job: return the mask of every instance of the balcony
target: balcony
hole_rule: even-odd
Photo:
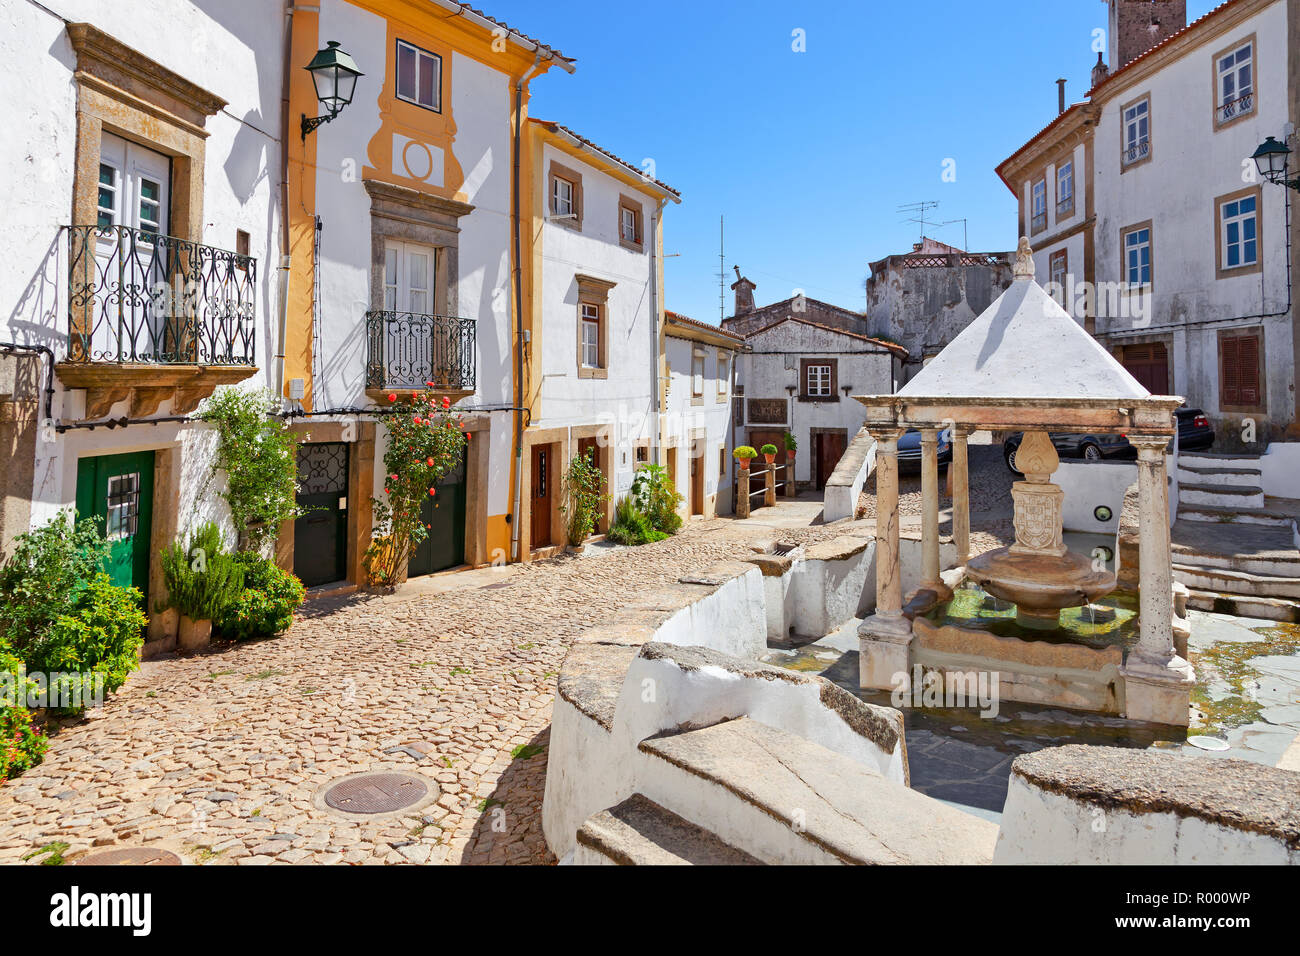
[[[1253,91],[1219,105],[1217,112],[1217,120],[1219,125],[1225,124],[1253,111]]]
[[[69,226],[69,335],[67,355],[55,368],[66,387],[86,390],[85,419],[102,418],[116,402],[129,399],[130,418],[153,414],[164,399],[172,400],[172,414],[188,414],[218,386],[244,380],[255,373],[256,259],[178,238],[121,226]]]
[[[1122,149],[1122,165],[1126,167],[1133,165],[1149,158],[1150,154],[1150,143],[1148,138],[1130,143]]]
[[[476,387],[476,321],[472,319],[396,311],[368,311],[366,315],[367,344],[366,393],[380,401],[393,392],[408,395],[424,388],[431,382],[434,390],[455,400],[473,394]]]

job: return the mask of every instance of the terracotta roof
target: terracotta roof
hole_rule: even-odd
[[[564,56],[561,51],[513,27],[501,20],[490,15],[467,4],[460,4],[464,9],[496,24],[508,31],[523,39],[539,46],[553,54],[558,58],[573,62],[573,58]]]
[[[727,330],[686,316],[666,309],[663,316],[670,322],[705,331],[733,340],[739,345],[743,345],[744,341],[743,337]]]
[[[793,315],[789,315],[775,321],[766,326],[757,329],[745,336],[746,340],[766,332],[788,321],[794,322],[834,334],[841,335],[869,343],[890,351],[905,359],[909,355],[908,351],[904,346],[865,335],[813,322]]]
[[[534,123],[552,132],[562,132],[574,138],[584,145],[601,154],[639,178],[647,179],[680,201],[681,192],[676,189],[657,179],[649,179],[640,168],[592,142],[569,128],[557,123],[530,117],[529,122]]]
[[[1160,51],[1165,49],[1181,38],[1230,9],[1243,3],[1248,0],[1228,0],[1180,30],[1174,33],[1110,74],[1103,81],[1092,88],[1088,94],[1090,98],[1111,83],[1117,78],[1123,76],[1137,65]]]
[[[1063,113],[1058,114],[1049,124],[1035,134],[1010,156],[997,166],[996,171],[1000,178],[1012,193],[1019,196],[1012,183],[1007,180],[1004,171],[1012,162],[1035,146],[1060,126],[1074,119],[1077,113],[1085,107],[1088,103],[1080,102],[1072,105]]]

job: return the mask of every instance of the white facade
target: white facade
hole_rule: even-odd
[[[797,440],[796,475],[799,485],[823,486],[834,466],[834,461],[819,461],[818,441],[842,442],[836,462],[864,424],[865,406],[851,398],[855,395],[891,394],[896,386],[898,347],[856,334],[820,327],[791,318],[746,336],[747,351],[739,358],[737,383],[743,390],[745,412],[743,427],[737,429],[736,445],[748,444],[758,449],[765,438],[779,447],[778,462],[785,460],[783,443],[769,437],[791,431]],[[828,382],[820,372],[809,372],[810,367],[832,369]],[[814,375],[814,385],[810,390],[809,375]]]
[[[709,515],[733,513],[733,447],[731,433],[733,385],[740,339],[729,345],[718,344],[724,333],[697,333],[676,323],[670,315],[666,332],[667,395],[663,430],[665,446],[660,459],[675,467],[677,490],[687,498],[682,508],[687,514]]]

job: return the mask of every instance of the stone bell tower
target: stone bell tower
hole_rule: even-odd
[[[1109,0],[1109,65],[1111,73],[1122,68],[1137,57],[1187,26],[1186,0]]]

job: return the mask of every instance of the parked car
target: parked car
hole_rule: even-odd
[[[1050,437],[1059,457],[1098,461],[1105,459],[1136,459],[1136,451],[1123,434],[1050,433]],[[1175,411],[1178,430],[1180,451],[1203,450],[1212,446],[1215,439],[1214,430],[1201,409],[1184,407]],[[1004,458],[1009,469],[1017,475],[1022,474],[1015,466],[1015,454],[1023,438],[1023,433],[1015,433],[1004,439]]]
[[[898,464],[900,474],[920,474],[922,466],[921,432],[916,429],[909,429],[898,441]],[[944,430],[939,433],[937,456],[939,468],[946,468],[952,461],[952,446],[950,434]]]

